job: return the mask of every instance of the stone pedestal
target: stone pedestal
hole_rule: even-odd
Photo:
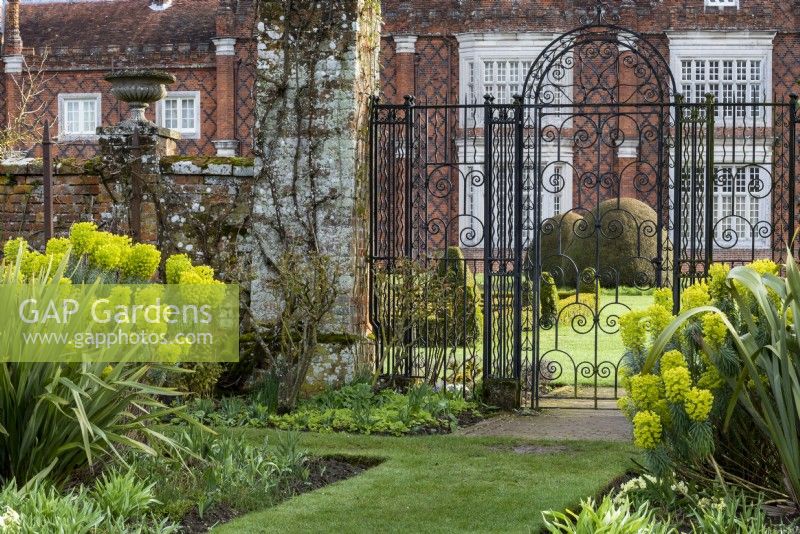
[[[116,191],[117,202],[113,211],[111,224],[121,231],[129,233],[137,240],[147,242],[159,242],[159,231],[153,192],[157,186],[160,175],[159,165],[161,157],[176,155],[176,141],[181,139],[180,132],[159,127],[148,121],[127,120],[113,126],[101,127],[97,130],[103,163],[104,178],[111,189]]]
[[[484,402],[489,405],[497,407],[503,410],[513,410],[519,408],[521,404],[521,387],[518,379],[487,378],[484,382],[483,387],[483,392]]]

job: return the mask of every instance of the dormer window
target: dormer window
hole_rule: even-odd
[[[151,10],[156,11],[162,11],[167,9],[172,6],[173,0],[153,0],[149,6]]]

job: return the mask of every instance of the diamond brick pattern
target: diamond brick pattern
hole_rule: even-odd
[[[240,142],[241,155],[252,155],[255,66],[255,3],[251,0],[239,0],[230,4],[227,0],[176,0],[164,12],[149,9],[150,0],[107,0],[103,2],[84,2],[48,4],[23,4],[20,17],[23,52],[29,65],[39,64],[44,55],[45,80],[39,100],[33,106],[43,105],[45,118],[56,126],[58,122],[58,94],[63,93],[101,93],[101,126],[112,125],[127,117],[129,109],[110,94],[110,85],[102,79],[109,71],[128,68],[150,68],[170,71],[178,80],[167,89],[173,91],[198,91],[200,95],[200,138],[179,140],[177,150],[186,155],[213,155],[215,151],[212,141],[217,139],[217,98],[233,99],[233,116],[222,119],[234,123],[231,129]],[[218,37],[233,37],[237,39],[233,67],[233,95],[227,87],[217,89],[217,57],[212,40]],[[98,153],[97,141],[90,139],[58,142],[56,154],[61,157],[91,158]],[[103,20],[103,31],[87,32],[87,20]],[[149,120],[155,120],[155,108],[147,111]],[[34,146],[30,151],[37,155],[41,150]],[[217,8],[228,4],[232,11]],[[9,109],[3,109],[3,115],[8,116]]]
[[[543,32],[554,37],[587,23],[587,3],[570,0],[385,0],[381,66],[383,106],[378,108],[376,163],[373,176],[376,269],[394,274],[405,257],[427,267],[440,258],[446,246],[459,245],[471,270],[483,272],[488,330],[482,332],[491,376],[520,378],[534,408],[539,405],[538,380],[612,378],[615,386],[601,392],[596,385],[574,395],[594,403],[617,396],[619,361],[599,361],[596,354],[572,354],[558,343],[557,324],[537,315],[537,268],[558,277],[559,265],[543,267],[541,251],[527,249],[531,239],[544,234],[548,224],[536,204],[543,188],[557,186],[531,169],[566,150],[572,178],[572,209],[586,213],[604,200],[635,197],[656,210],[657,220],[639,223],[636,240],[655,235],[661,244],[654,257],[643,252],[630,260],[638,266],[633,285],[672,285],[679,296],[681,285],[704,275],[713,260],[738,265],[764,256],[782,261],[786,244],[798,221],[798,120],[789,100],[800,78],[800,14],[793,3],[749,0],[736,7],[707,7],[702,0],[663,0],[658,2],[611,0],[607,21],[637,33],[620,38],[621,50],[629,43],[654,45],[644,62],[622,54],[606,37],[619,29],[592,28],[595,46],[571,48],[571,94],[574,116],[557,126],[536,122],[546,107],[460,103],[458,34],[483,31],[487,40],[499,32]],[[732,118],[708,123],[702,103],[682,108],[687,114],[677,114],[669,80],[669,32],[732,31],[774,32],[768,105],[719,106],[716,116]],[[405,376],[423,376],[429,380],[457,380],[445,369],[432,378],[427,362],[430,346],[461,354],[472,364],[473,346],[448,338],[449,343],[430,343],[430,324],[418,325],[419,351],[406,351]],[[627,304],[611,297],[611,308],[588,311],[560,329],[588,336],[614,334]],[[736,187],[736,202],[743,200],[750,210],[745,218],[716,198],[725,192],[725,171],[750,181]],[[392,327],[392,288],[375,287],[376,322]],[[466,224],[475,195],[460,183],[491,184],[478,192],[490,205],[478,224]],[[523,123],[522,185],[515,180],[515,125]],[[599,271],[583,281],[614,286],[616,268],[604,267],[595,249]],[[393,36],[416,36],[415,53],[396,52]],[[625,229],[610,224],[571,229],[612,235]],[[555,345],[539,344],[544,337],[531,338],[536,329],[555,330]],[[566,354],[571,361],[548,360],[549,350]],[[414,95],[417,109],[402,106],[405,93]],[[533,268],[532,290],[520,272]],[[626,102],[636,105],[635,114],[616,107]],[[458,113],[482,117],[473,123],[458,117]],[[514,114],[519,110],[527,115],[518,122]]]

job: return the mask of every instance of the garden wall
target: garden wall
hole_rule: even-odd
[[[278,0],[263,0],[260,11],[258,76],[256,81],[257,169],[255,196],[253,254],[255,276],[252,293],[253,314],[263,322],[287,321],[286,300],[301,300],[305,317],[320,317],[316,325],[320,346],[313,349],[315,356],[310,368],[312,376],[321,376],[330,383],[349,378],[356,368],[370,360],[372,354],[365,335],[369,332],[367,290],[368,198],[367,163],[369,99],[377,87],[378,55],[380,40],[380,3],[375,0],[337,0],[324,3],[289,3]],[[336,299],[316,298],[285,299],[289,286],[310,288],[333,287]],[[329,296],[330,292],[313,290],[304,294]],[[297,360],[306,360],[309,350]],[[292,268],[284,268],[288,257]],[[323,262],[326,269],[314,269]]]
[[[253,158],[236,158],[167,156],[160,159],[159,174],[147,176],[149,189],[161,192],[156,195],[145,192],[141,211],[142,240],[158,244],[165,253],[184,252],[198,262],[211,264],[224,276],[231,275],[232,242],[247,229],[250,203],[242,201],[251,196],[253,180]],[[56,235],[65,235],[73,223],[80,221],[95,221],[102,229],[118,232],[127,232],[127,207],[113,176],[108,176],[100,157],[86,160],[63,159],[54,164],[53,191],[54,228]],[[43,247],[43,187],[42,162],[39,158],[0,162],[0,239],[23,235],[35,248]]]
[[[241,282],[244,291],[249,292],[251,253],[247,238],[250,234],[254,182],[254,162],[252,158],[166,156],[160,158],[156,175],[147,175],[145,190],[158,191],[155,195],[145,192],[141,210],[142,240],[156,244],[166,255],[178,252],[187,253],[195,262],[213,266],[223,279]],[[127,205],[113,176],[109,176],[100,157],[86,160],[68,159],[55,160],[53,181],[54,227],[56,237],[66,235],[74,222],[93,221],[104,230],[127,233]],[[41,158],[0,162],[0,243],[11,237],[24,236],[35,248],[44,247],[43,178]],[[329,333],[322,336],[319,354],[311,365],[306,391],[317,391],[329,384],[340,383],[352,377],[357,361],[351,336]]]

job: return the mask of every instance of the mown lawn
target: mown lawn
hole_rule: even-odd
[[[649,295],[620,295],[616,301],[612,296],[601,294],[600,301],[605,310],[600,316],[599,328],[591,328],[591,320],[586,328],[579,324],[562,324],[550,329],[540,331],[540,353],[545,359],[556,362],[560,365],[563,371],[555,383],[568,385],[572,384],[576,377],[575,368],[579,369],[577,376],[579,384],[589,385],[594,383],[595,378],[594,373],[582,375],[580,369],[590,364],[602,370],[603,362],[617,366],[625,351],[619,331],[619,317],[630,311],[648,308],[653,302],[653,297]],[[614,386],[615,372],[606,377],[598,379],[598,386]]]
[[[291,499],[277,506],[243,516],[214,530],[221,533],[264,532],[290,533],[431,532],[537,532],[541,525],[541,510],[562,509],[602,489],[612,480],[633,466],[634,448],[626,444],[599,442],[535,442],[539,445],[566,445],[566,450],[552,449],[544,453],[524,454],[513,452],[513,446],[533,442],[504,438],[477,438],[452,435],[401,438],[337,434],[319,434],[305,433],[301,445],[314,455],[351,455],[383,458],[384,462],[358,476]],[[248,430],[246,434],[254,440],[262,440],[264,435],[276,436],[272,430]]]
[[[618,366],[625,351],[619,331],[619,318],[629,311],[644,309],[653,304],[653,295],[624,295],[614,296],[604,292],[600,297],[600,305],[603,309],[599,319],[599,327],[594,327],[591,314],[588,310],[581,308],[584,318],[587,322],[583,324],[578,320],[539,329],[540,354],[547,360],[555,363],[555,378],[553,385],[574,385],[576,378],[579,385],[589,386],[594,384],[596,373],[598,386],[614,386],[616,375],[613,368]],[[534,331],[526,329],[523,333],[522,339],[524,360],[533,360],[532,350]],[[483,340],[479,339],[466,350],[467,360],[481,361],[483,350]],[[462,363],[465,356],[465,349],[459,347],[447,347],[448,360]],[[512,335],[510,329],[502,338],[509,352]],[[420,359],[424,359],[427,349],[419,348]],[[503,324],[511,326],[512,322],[510,314]]]

